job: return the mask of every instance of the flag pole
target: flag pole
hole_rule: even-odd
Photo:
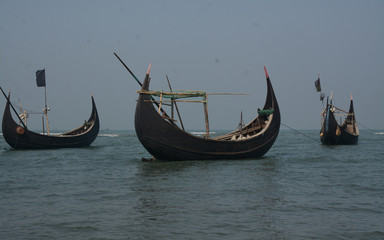
[[[42,130],[43,136],[45,134],[44,123],[44,116],[42,116],[42,122],[43,132]]]
[[[47,125],[47,135],[48,135],[50,134],[50,130],[48,116],[47,112],[48,112],[47,102],[46,89],[46,85],[44,86],[45,92],[45,107],[44,111],[46,119]]]
[[[44,86],[45,100],[45,107],[43,110],[43,112],[45,116],[47,124],[47,135],[51,134],[50,133],[48,117],[48,114],[47,114],[50,109],[47,106],[47,102],[46,87],[45,70],[46,69],[41,69],[43,70],[38,70],[36,73],[36,82],[38,87],[40,87]],[[44,132],[44,124],[43,126],[43,134]]]

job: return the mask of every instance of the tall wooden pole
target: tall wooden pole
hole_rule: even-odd
[[[210,137],[209,132],[209,128],[208,113],[208,109],[207,96],[205,96],[204,99],[204,104],[203,102],[204,108],[205,119],[206,129],[206,136],[208,140]]]
[[[44,86],[45,92],[45,107],[44,111],[47,124],[47,135],[51,134],[50,133],[50,130],[48,116],[47,111],[48,113],[47,103],[46,90],[46,86]]]
[[[42,121],[43,133],[42,131],[43,135],[45,134],[44,123],[44,116],[42,116]]]
[[[161,92],[160,97],[159,108],[158,112],[160,115],[160,112],[162,108],[161,109],[162,103],[163,94]]]
[[[123,65],[134,78],[141,87],[142,85],[142,84],[133,73],[128,67],[115,52],[114,54]],[[150,98],[151,96],[151,100],[153,100],[155,105],[158,106],[159,106],[159,105],[151,95]],[[162,109],[161,110],[166,117],[169,117],[167,113]],[[171,121],[171,124],[177,127],[178,127],[175,123]]]
[[[27,113],[24,109],[24,115],[25,125],[27,125],[27,116],[28,118]]]
[[[8,96],[7,96],[1,87],[0,88],[0,89],[4,96],[7,100],[7,101],[10,105],[16,116],[17,116],[21,123],[24,127],[26,130],[27,128],[27,127],[24,123],[20,117],[18,113],[15,109],[11,102],[10,101],[10,92]]]
[[[172,99],[174,103],[175,105],[176,110],[179,118],[180,124],[182,128],[183,131],[185,131],[184,126],[182,121],[181,116],[179,112],[178,107],[176,103],[177,102],[174,102],[174,99]],[[172,88],[169,80],[167,74],[166,76],[171,93],[172,92]],[[173,118],[173,113],[172,115],[172,120]]]
[[[176,98],[171,98],[171,117],[173,121],[174,117],[174,104],[176,104],[175,99]],[[167,75],[166,76],[167,80],[170,90],[171,94],[172,93],[172,89]]]
[[[25,119],[24,120],[25,125],[27,125],[27,117],[26,113],[27,114],[25,110],[24,111],[21,105],[20,99],[18,99],[19,107],[21,114],[20,113],[21,119]]]

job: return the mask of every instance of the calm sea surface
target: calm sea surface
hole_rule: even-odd
[[[289,130],[282,130],[274,146],[263,158],[247,160],[163,162],[142,162],[141,157],[151,157],[140,144],[133,131],[119,131],[103,132],[89,148],[71,149],[20,151],[12,150],[0,136],[0,239],[238,239],[384,239],[384,131],[372,132],[362,131],[358,145],[329,147],[319,144],[319,130],[303,131],[318,142]]]

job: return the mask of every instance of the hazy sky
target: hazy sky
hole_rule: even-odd
[[[90,96],[93,92],[98,109],[102,128],[119,129],[134,129],[134,114],[139,86],[114,56],[113,51],[121,57],[142,82],[148,66],[152,62],[151,78],[151,90],[167,90],[166,73],[174,89],[205,90],[209,92],[225,92],[248,93],[250,96],[209,96],[209,116],[211,129],[236,129],[242,111],[246,123],[257,115],[257,108],[264,105],[266,94],[266,85],[263,65],[267,67],[280,107],[283,123],[297,129],[319,129],[322,106],[313,84],[319,72],[324,92],[328,95],[333,91],[335,105],[348,110],[350,94],[353,94],[357,121],[373,129],[384,129],[384,1],[379,0],[281,1],[206,1],[160,1],[36,1],[0,0],[0,85],[6,92],[11,91],[12,101],[17,102],[19,98],[23,107],[35,111],[41,111],[44,106],[44,88],[36,87],[35,72],[39,69],[46,68],[47,94],[51,128],[66,130],[76,127],[89,117],[91,109]],[[203,129],[205,125],[202,104],[180,104],[183,120],[188,129]],[[33,115],[28,119],[30,129],[41,129],[41,116]],[[0,105],[1,113],[4,108],[5,99],[1,96]]]

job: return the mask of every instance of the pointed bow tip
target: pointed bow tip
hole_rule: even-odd
[[[147,72],[147,76],[148,75],[150,74],[151,64],[150,62]]]
[[[264,67],[266,78],[270,78],[269,77],[266,67],[264,65]]]
[[[351,97],[350,98],[352,102],[353,98],[352,93],[351,92]]]

